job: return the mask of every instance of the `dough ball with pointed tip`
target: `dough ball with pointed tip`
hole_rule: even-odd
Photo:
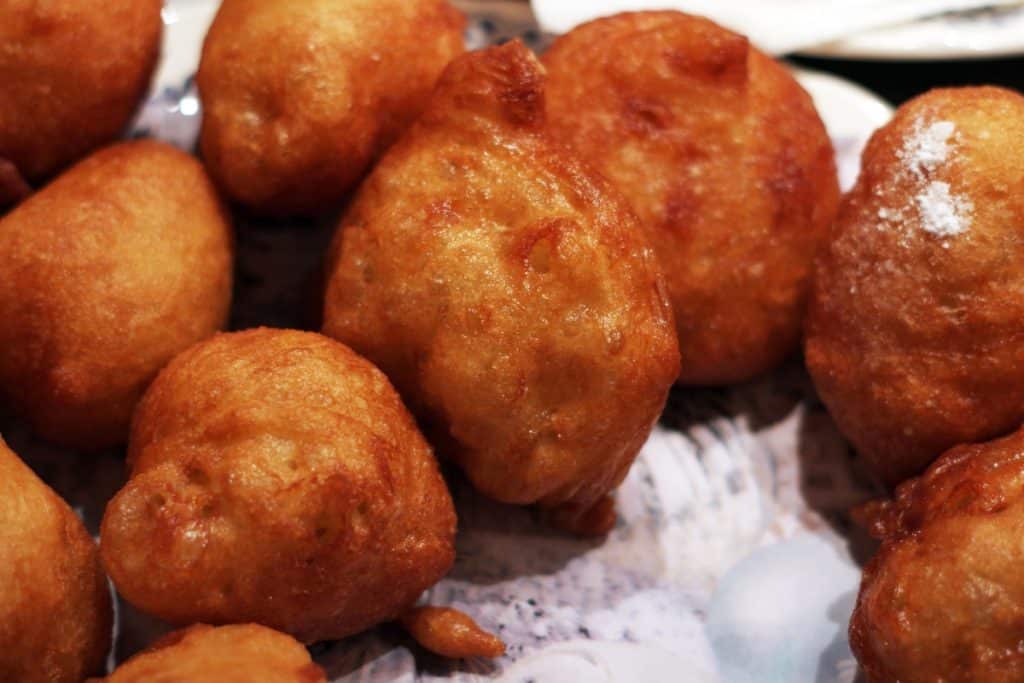
[[[255,622],[289,633],[304,642],[342,638],[401,615],[453,565],[455,524],[454,506],[430,449],[384,374],[342,344],[317,334],[282,330],[258,329],[213,337],[180,354],[158,377],[137,409],[129,447],[130,480],[108,505],[102,524],[101,555],[121,596],[143,611],[174,624]]]
[[[419,414],[444,453],[458,461],[481,492],[502,501],[520,504],[538,503],[573,513],[553,516],[564,526],[591,533],[606,532],[615,514],[588,515],[621,482],[660,413],[678,369],[678,350],[663,281],[655,259],[626,203],[607,183],[546,134],[543,68],[520,42],[459,57],[447,68],[423,116],[387,154],[362,187],[339,228],[329,261],[324,330],[379,364]]]

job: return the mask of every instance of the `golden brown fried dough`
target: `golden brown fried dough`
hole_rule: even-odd
[[[553,129],[620,189],[636,211],[664,269],[674,311],[682,357],[681,382],[692,384],[722,384],[746,380],[777,365],[797,347],[815,252],[823,242],[838,202],[838,185],[832,145],[810,99],[784,67],[749,45],[746,39],[703,19],[676,12],[627,13],[590,22],[559,38],[543,58],[549,74],[548,105]]]
[[[370,164],[419,113],[444,66],[463,50],[464,17],[444,0],[224,0],[207,37],[197,78],[204,108],[201,149],[212,175],[228,196],[255,211],[272,214],[316,213],[336,205],[367,171]]]
[[[520,42],[460,57],[447,69],[424,116],[386,156],[364,184],[338,231],[329,261],[324,330],[380,365],[433,429],[435,437],[481,491],[501,501],[568,509],[581,519],[621,482],[660,412],[678,369],[678,351],[669,307],[656,262],[625,202],[602,180],[545,135],[544,78],[540,64]],[[566,515],[555,515],[565,527],[576,526]]]
[[[807,323],[806,358],[818,391],[839,426],[879,478],[891,486],[919,472],[937,456],[954,445],[1004,435],[1024,421],[1024,213],[1024,96],[993,87],[933,91],[902,106],[893,121],[875,134],[864,154],[862,173],[854,190],[845,198],[830,241],[820,260]]]
[[[453,564],[456,520],[452,502],[427,443],[383,374],[343,345],[314,333],[262,329],[216,336],[181,354],[160,374],[137,409],[129,448],[130,480],[109,504],[102,525],[100,554],[121,595],[144,611],[175,624],[256,622],[287,632],[304,642],[342,638],[404,614]]]
[[[856,609],[850,625],[850,643],[871,683],[1013,683],[1024,679],[1024,579],[1024,533],[1024,429],[997,441],[953,448],[932,465],[924,475],[899,487],[894,501],[874,505],[867,513],[876,536],[883,540],[881,550],[866,568]]]
[[[128,660],[103,681],[113,683],[327,683],[323,670],[312,661],[306,649],[289,636],[255,624],[219,626],[198,625],[169,634],[155,643],[146,651]]]
[[[99,672],[111,643],[112,623],[111,596],[99,562],[95,543],[79,519],[63,500],[39,479],[0,439],[0,680],[21,683],[79,683],[84,677]]]
[[[232,267],[232,236],[228,219],[201,165],[192,157],[159,142],[137,142],[115,145],[84,160],[0,220],[0,390],[0,400],[25,415],[39,435],[58,443],[81,449],[96,449],[125,442],[133,408],[158,370],[178,352],[215,332],[225,322],[231,297]]]
[[[426,606],[412,609],[401,617],[400,623],[421,646],[439,655],[450,658],[464,658],[477,657],[494,658],[501,657],[505,652],[505,645],[499,638],[484,630],[474,621],[462,612],[450,608]]]
[[[6,159],[29,182],[36,183],[102,145],[114,140],[125,128],[147,88],[159,54],[162,0],[6,0],[0,4],[0,113],[0,167]],[[0,201],[2,205],[5,172],[0,173]]]

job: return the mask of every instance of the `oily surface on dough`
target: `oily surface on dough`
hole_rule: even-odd
[[[123,132],[147,88],[160,50],[162,0],[5,0],[0,5],[0,117],[0,167],[5,160],[13,165],[28,182],[37,183],[99,146],[113,141]],[[0,175],[0,196],[5,180]]]
[[[100,671],[111,643],[112,629],[111,596],[99,560],[95,542],[71,508],[30,470],[0,439],[0,680],[22,683],[80,683],[84,677]]]
[[[218,330],[227,320],[232,291],[233,237],[229,219],[198,160],[160,141],[119,143],[91,155],[0,219],[0,388],[0,401],[24,417],[42,438],[77,449],[94,450],[125,443],[133,409],[149,382],[175,354]]]
[[[843,434],[851,441],[880,480],[891,486],[921,472],[936,457],[953,446],[1003,435],[1019,426],[1024,416],[1024,208],[1024,96],[999,88],[965,88],[933,91],[902,106],[891,123],[875,133],[864,154],[862,171],[854,190],[845,197],[829,243],[820,256],[808,317],[805,345],[807,365],[821,397]]]
[[[384,375],[346,347],[319,334],[263,328],[216,336],[177,356],[155,381],[136,411],[129,447],[130,480],[106,508],[101,531],[101,555],[106,568],[122,597],[143,611],[173,624],[257,622],[280,630],[304,642],[339,639],[400,616],[449,569],[454,559],[455,512],[431,450]]]
[[[323,331],[363,353],[385,371],[434,436],[440,452],[457,460],[480,491],[503,502],[571,507],[570,518],[585,513],[621,482],[659,415],[678,369],[678,351],[663,282],[653,255],[621,197],[545,133],[544,78],[541,65],[519,41],[463,56],[448,67],[424,115],[384,158],[364,184],[338,230],[329,262]]]
[[[218,627],[197,625],[168,634],[156,642],[148,649],[123,664],[103,681],[113,683],[326,683],[324,671],[312,661],[306,648],[289,636],[255,624],[240,624]]]
[[[374,160],[420,112],[445,64],[463,51],[464,16],[443,0],[224,0],[206,39],[197,78],[204,109],[200,146],[211,173],[227,196],[257,212],[273,214],[309,214],[333,208],[361,178]]]
[[[1024,678],[1024,655],[1018,645],[1024,637],[1024,581],[1019,570],[1024,558],[1021,530],[1024,525],[1024,430],[993,442],[955,447],[934,463],[923,476],[901,485],[892,501],[872,505],[865,515],[883,546],[866,568],[856,608],[850,624],[850,643],[871,683],[929,683],[940,680],[950,683],[1011,683]]]
[[[811,100],[785,67],[750,45],[746,39],[707,20],[676,12],[624,13],[584,24],[556,40],[543,59],[549,73],[548,106],[553,130],[610,180],[630,202],[663,267],[675,315],[682,358],[680,381],[689,384],[725,384],[743,381],[773,368],[797,348],[815,252],[824,241],[838,201],[838,184],[832,144]]]

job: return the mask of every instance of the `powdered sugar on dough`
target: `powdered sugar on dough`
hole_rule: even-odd
[[[922,227],[930,233],[940,237],[954,236],[969,230],[973,205],[969,199],[952,193],[948,182],[934,181],[927,184],[923,190],[917,195],[916,200],[922,221]]]
[[[948,121],[939,121],[925,127],[922,121],[918,120],[915,126],[913,134],[906,140],[899,156],[910,171],[921,181],[926,181],[928,174],[934,171],[942,164],[946,162],[951,151],[949,141],[956,133],[955,125]]]
[[[934,173],[950,159],[957,135],[955,124],[949,121],[938,121],[928,124],[919,119],[898,155],[916,188],[912,203],[920,219],[921,228],[932,235],[943,238],[951,237],[967,232],[970,228],[973,217],[974,205],[968,198],[954,193],[948,182],[933,179]],[[904,222],[906,214],[903,210],[883,207],[879,212],[879,218],[885,221]],[[948,242],[942,245],[948,248]]]

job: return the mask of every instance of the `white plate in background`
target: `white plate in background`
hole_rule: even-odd
[[[804,55],[833,58],[900,61],[918,61],[998,58],[1024,55],[1024,5],[1017,7],[994,8],[966,13],[956,13],[889,28],[876,30],[803,51]]]
[[[846,191],[852,188],[860,169],[860,156],[872,133],[890,120],[893,113],[892,107],[882,99],[867,89],[831,74],[803,69],[796,69],[795,74],[798,81],[811,96],[833,142],[842,190]]]
[[[755,44],[771,54],[780,55],[801,53],[832,57],[886,60],[922,60],[990,57],[1024,54],[1024,2],[1020,0],[530,0],[540,23],[549,32],[560,33],[587,20],[619,12],[655,9],[676,9],[706,16],[729,28],[749,36]],[[463,0],[470,3],[487,4],[489,0]]]

